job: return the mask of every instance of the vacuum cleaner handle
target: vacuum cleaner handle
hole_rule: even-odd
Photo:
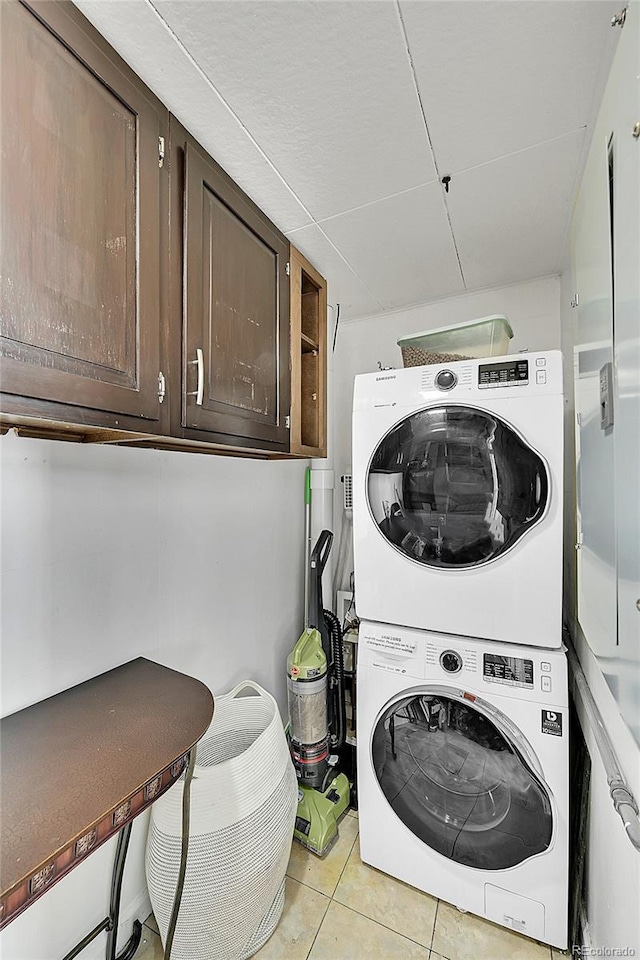
[[[330,552],[333,539],[333,533],[326,529],[321,531],[317,541],[312,551],[310,559],[310,564],[316,576],[321,576],[324,570]]]
[[[309,625],[323,633],[323,647],[325,644],[325,637],[323,608],[322,589],[322,576],[331,548],[333,537],[332,531],[322,530],[310,556],[310,579],[309,602]]]

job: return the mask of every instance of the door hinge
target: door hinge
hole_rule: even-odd
[[[632,133],[632,136],[636,139],[640,138],[640,121],[638,121],[634,126]]]
[[[162,403],[165,397],[166,391],[166,382],[164,374],[160,371],[158,375],[158,397],[159,403]]]
[[[158,142],[158,164],[159,168],[162,168],[164,164],[165,154],[165,138],[159,135]]]
[[[285,268],[285,272],[287,276],[290,276],[290,262],[287,262]]]
[[[625,23],[626,19],[627,11],[627,6],[624,6],[616,15],[612,17],[611,22],[611,27],[618,26],[623,27]]]
[[[580,294],[576,293],[570,303],[571,308],[576,308],[579,304],[580,303],[579,299],[579,295]]]
[[[576,416],[576,422],[578,426],[581,426],[582,422],[582,418],[581,413],[577,413]]]
[[[291,421],[290,422],[290,417],[288,414],[285,418],[285,427],[286,429],[290,429]]]

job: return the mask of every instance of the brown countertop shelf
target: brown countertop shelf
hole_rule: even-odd
[[[209,727],[213,713],[213,698],[207,687],[197,680],[141,657],[0,720],[0,818],[2,829],[0,853],[1,929],[50,887],[169,788],[183,772],[191,749]]]

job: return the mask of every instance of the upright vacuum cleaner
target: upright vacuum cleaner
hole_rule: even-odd
[[[295,839],[320,856],[326,854],[337,838],[339,821],[349,807],[350,787],[346,774],[338,772],[339,752],[344,744],[346,726],[342,634],[340,622],[332,612],[323,609],[322,590],[322,575],[330,552],[333,536],[330,531],[323,529],[310,556],[309,563],[309,595],[304,631],[287,659],[288,674],[289,744],[299,784],[298,805],[294,834]]]

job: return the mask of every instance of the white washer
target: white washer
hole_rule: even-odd
[[[561,647],[562,581],[563,422],[562,357],[560,351],[545,352],[362,374],[355,379],[353,427],[353,500],[356,609],[361,618],[468,636],[549,647]]]
[[[563,650],[546,651],[461,638],[454,638],[377,623],[361,622],[359,635],[357,744],[360,844],[362,861],[460,908],[562,949],[567,945],[568,883],[568,703],[566,654]]]

